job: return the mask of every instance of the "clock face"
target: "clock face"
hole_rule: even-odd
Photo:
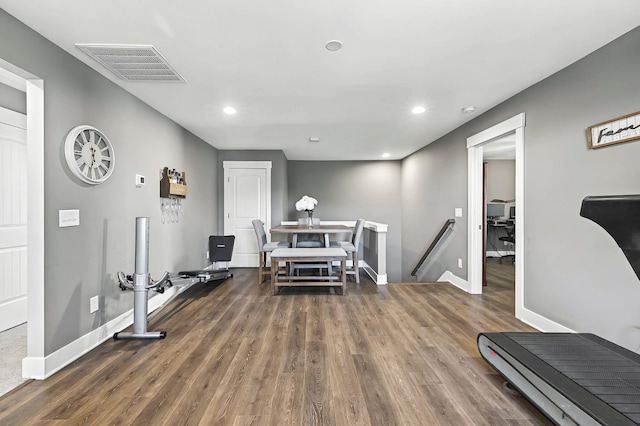
[[[106,181],[111,175],[113,171],[115,163],[115,159],[113,147],[105,135],[97,129],[91,126],[85,125],[75,127],[69,133],[65,141],[65,157],[68,165],[73,174],[86,183],[95,185]]]

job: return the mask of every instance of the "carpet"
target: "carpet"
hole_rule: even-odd
[[[27,356],[27,325],[26,323],[0,333],[0,352],[2,355],[0,358],[0,396],[10,391],[28,379],[22,379],[22,359]]]

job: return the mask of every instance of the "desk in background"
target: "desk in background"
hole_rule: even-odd
[[[501,219],[497,220],[491,219],[487,219],[486,254],[487,257],[500,257],[513,254],[514,247],[504,246],[503,241],[499,239],[502,237],[513,237],[515,233],[515,219]]]

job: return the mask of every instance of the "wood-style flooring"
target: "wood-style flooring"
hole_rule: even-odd
[[[233,278],[221,283],[194,286],[150,322],[148,330],[167,330],[166,340],[108,341],[44,381],[30,381],[0,398],[0,425],[106,425],[111,424],[170,425],[542,425],[551,424],[523,398],[504,391],[502,378],[479,357],[475,338],[480,331],[531,331],[530,327],[514,319],[513,264],[490,268],[490,283],[482,295],[470,295],[447,283],[376,285],[365,277],[359,285],[349,281],[346,297],[328,288],[286,288],[272,297],[269,282],[258,284],[256,269],[235,269]]]

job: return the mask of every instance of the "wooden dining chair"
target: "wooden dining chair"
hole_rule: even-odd
[[[291,247],[291,243],[284,241],[277,241],[267,242],[267,237],[263,222],[259,219],[254,219],[252,222],[256,235],[258,244],[259,266],[258,265],[259,273],[259,283],[262,283],[265,275],[270,277],[270,270],[267,266],[267,254],[278,248],[286,248]]]
[[[352,261],[352,266],[347,269],[347,274],[354,275],[356,283],[360,283],[359,268],[358,264],[359,260],[358,251],[365,221],[364,219],[358,219],[354,227],[351,240],[349,241],[339,241],[331,242],[331,246],[343,248],[351,259]]]

